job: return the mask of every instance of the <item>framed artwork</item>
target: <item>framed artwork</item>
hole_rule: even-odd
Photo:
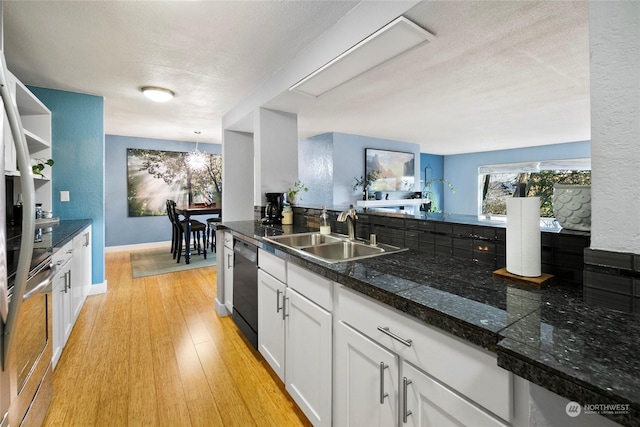
[[[205,160],[202,165],[195,170],[190,164],[187,157],[192,153],[157,150],[137,149],[128,148],[127,153],[127,189],[128,217],[158,216],[166,214],[166,199],[175,200],[178,205],[187,205],[193,203],[217,203],[221,202],[222,178],[222,156],[218,154],[201,153]]]
[[[414,177],[415,154],[412,153],[369,148],[365,148],[365,174],[372,172],[377,172],[377,178],[369,188],[373,191],[412,191],[414,188],[415,175]]]

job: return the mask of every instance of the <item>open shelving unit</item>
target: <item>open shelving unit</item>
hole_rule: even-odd
[[[8,73],[8,85],[14,102],[18,109],[24,129],[32,164],[35,164],[37,159],[47,159],[52,158],[51,145],[51,112],[29,89],[12,74]],[[5,175],[14,177],[14,204],[20,192],[20,174],[18,170],[15,149],[6,114],[3,114],[4,123],[3,130],[5,155]],[[52,210],[52,168],[46,165],[41,175],[34,175],[29,171],[34,183],[36,194],[36,202],[41,203],[44,210]]]

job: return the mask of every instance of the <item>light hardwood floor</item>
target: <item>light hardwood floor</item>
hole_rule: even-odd
[[[136,426],[140,425],[159,426],[293,426],[310,424],[286,392],[282,383],[267,366],[263,358],[247,344],[230,317],[221,318],[216,315],[214,306],[216,273],[214,268],[204,268],[132,280],[129,252],[106,253],[106,276],[109,288],[106,294],[88,297],[54,373],[54,395],[44,426]]]

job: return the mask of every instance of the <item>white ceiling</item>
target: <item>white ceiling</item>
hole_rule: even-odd
[[[404,15],[437,36],[434,40],[368,72],[317,99],[287,91],[265,106],[298,114],[299,138],[334,131],[420,143],[424,152],[450,154],[539,145],[590,139],[588,15],[588,2],[428,1],[420,3]],[[105,96],[105,132],[111,134],[194,141],[193,130],[202,130],[199,141],[220,142],[222,117],[355,6],[357,2],[298,1],[232,2],[116,2],[98,1],[76,2],[4,2],[5,47],[9,68],[26,84]],[[178,96],[168,104],[153,104],[142,97],[138,89],[145,85],[160,85],[174,90]]]

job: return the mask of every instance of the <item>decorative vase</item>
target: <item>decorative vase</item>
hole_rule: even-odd
[[[591,225],[591,186],[585,185],[555,184],[552,199],[553,210],[557,221],[565,229],[583,231],[590,231]]]

